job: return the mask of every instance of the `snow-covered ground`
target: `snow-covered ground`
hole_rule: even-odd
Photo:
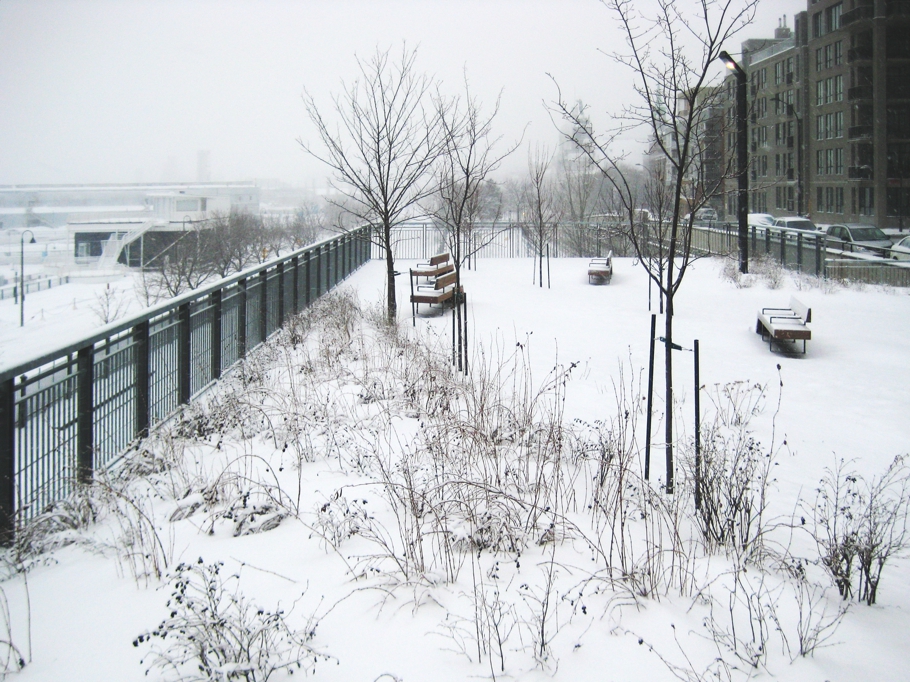
[[[302,387],[299,399],[284,398],[285,423],[258,421],[251,438],[239,437],[236,424],[213,435],[153,439],[156,448],[183,453],[191,463],[129,488],[157,531],[165,576],[181,562],[224,563],[223,576],[238,574],[241,593],[266,609],[285,608],[298,628],[314,613],[319,620],[311,646],[333,658],[315,663],[315,679],[409,681],[484,678],[535,680],[695,680],[710,667],[721,679],[842,680],[905,680],[910,662],[910,577],[906,558],[886,565],[875,607],[854,604],[827,645],[805,658],[797,656],[798,605],[780,566],[739,564],[727,553],[691,552],[683,588],[660,587],[647,597],[608,578],[602,553],[614,529],[585,509],[590,487],[582,460],[563,465],[577,476],[564,490],[579,496],[554,523],[559,543],[532,527],[522,551],[455,552],[454,580],[436,560],[446,552],[436,549],[429,570],[418,576],[399,569],[381,543],[398,544],[402,520],[380,480],[404,475],[403,454],[418,461],[418,446],[446,424],[427,403],[412,406],[375,364],[387,353],[391,365],[407,352],[375,332],[345,342],[344,312],[336,314],[332,341],[314,341],[305,360],[276,351],[270,355]],[[719,385],[766,386],[763,410],[749,424],[764,453],[774,452],[768,519],[778,522],[807,517],[821,477],[842,458],[871,480],[910,444],[910,291],[869,287],[847,288],[784,275],[778,289],[759,278],[742,288],[721,276],[722,262],[710,258],[691,265],[676,300],[675,341],[686,349],[675,354],[676,424],[683,445],[691,441],[693,400],[692,341],[699,339],[703,409],[708,419]],[[511,357],[517,364],[502,382],[520,394],[528,381],[542,420],[558,418],[577,435],[598,433],[597,421],[617,425],[617,393],[637,417],[635,438],[642,441],[641,403],[648,365],[649,287],[644,272],[629,259],[616,259],[610,286],[589,286],[583,259],[551,260],[551,287],[534,286],[531,260],[478,260],[477,270],[462,273],[469,300],[470,367],[475,384]],[[12,621],[8,635],[29,662],[17,676],[24,681],[170,679],[150,666],[149,644],[132,642],[170,615],[168,579],[133,577],[149,569],[148,544],[123,529],[130,509],[118,515],[108,498],[99,525],[69,532],[80,540],[30,561],[27,586],[21,574],[1,584]],[[7,364],[100,325],[90,306],[106,283],[82,283],[28,296],[31,316],[22,334],[12,302],[0,302],[0,363]],[[231,480],[277,481],[298,513],[267,532],[243,534],[243,512],[229,496],[205,501],[203,482],[216,480],[231,460],[245,468]],[[812,309],[812,337],[806,354],[772,352],[754,331],[757,308],[786,305],[793,294]],[[770,628],[759,668],[751,669],[705,627],[733,629],[721,606],[735,601],[739,643],[750,641],[749,626]],[[449,315],[421,315],[412,329],[406,277],[398,280],[403,333],[445,352],[452,329]],[[343,284],[369,310],[383,299],[383,263],[370,262]],[[813,560],[818,551],[798,520],[796,530],[774,530],[771,546]],[[833,588],[814,606],[816,614],[835,612],[840,602]],[[651,478],[664,479],[663,448],[654,446]],[[663,362],[659,351],[655,384],[661,414]],[[742,619],[749,604],[766,609],[764,618]],[[200,509],[181,520],[168,520],[196,500]],[[525,441],[515,434],[497,444],[505,452]],[[804,568],[818,584],[827,579],[817,563]],[[216,393],[207,418],[214,416],[227,402]],[[475,405],[458,419],[479,419],[485,407]],[[652,440],[662,442],[663,424],[657,418]],[[375,466],[384,456],[391,467],[384,475]],[[748,572],[731,584],[735,565]],[[127,278],[111,285],[132,290]],[[656,289],[649,303],[657,313]]]

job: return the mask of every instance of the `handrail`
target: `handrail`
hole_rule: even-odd
[[[178,295],[158,304],[149,307],[131,317],[113,322],[99,328],[92,334],[72,343],[47,352],[11,367],[0,364],[0,382],[51,362],[55,358],[70,354],[79,348],[102,341],[175,309],[185,303],[202,298],[217,290],[221,290],[235,283],[273,268],[278,264],[287,262],[339,239],[338,234],[317,241],[287,255],[275,258],[191,291]],[[341,236],[356,234],[370,228],[361,228],[345,233]]]

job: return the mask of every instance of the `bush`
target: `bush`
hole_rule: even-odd
[[[328,660],[328,656],[315,651],[309,643],[315,635],[316,623],[312,617],[302,631],[292,630],[288,623],[288,614],[278,608],[272,611],[257,606],[240,592],[238,575],[222,578],[222,561],[206,565],[200,557],[196,564],[180,563],[171,579],[173,591],[167,603],[170,614],[156,629],[139,636],[133,642],[134,646],[160,639],[164,644],[152,649],[148,673],[155,668],[174,675],[172,679],[223,682],[227,680],[243,680],[247,682],[263,682],[281,669],[293,674],[294,670],[310,670],[319,659]]]

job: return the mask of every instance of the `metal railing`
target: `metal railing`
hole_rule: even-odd
[[[8,541],[18,526],[70,493],[78,483],[91,481],[94,472],[117,461],[128,445],[192,399],[283,324],[286,317],[299,311],[336,285],[370,258],[369,228],[361,228],[315,244],[157,305],[130,319],[109,324],[91,336],[13,367],[0,367],[0,536]]]

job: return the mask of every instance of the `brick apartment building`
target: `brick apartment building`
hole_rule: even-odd
[[[776,216],[804,214],[818,223],[863,222],[886,228],[910,228],[910,0],[808,0],[807,10],[795,15],[791,30],[783,19],[773,38],[744,41],[740,63],[749,78],[750,212],[770,213]],[[735,150],[735,79],[731,77],[724,83],[728,94],[725,116],[726,150]],[[736,179],[727,181],[727,216],[736,215]]]

